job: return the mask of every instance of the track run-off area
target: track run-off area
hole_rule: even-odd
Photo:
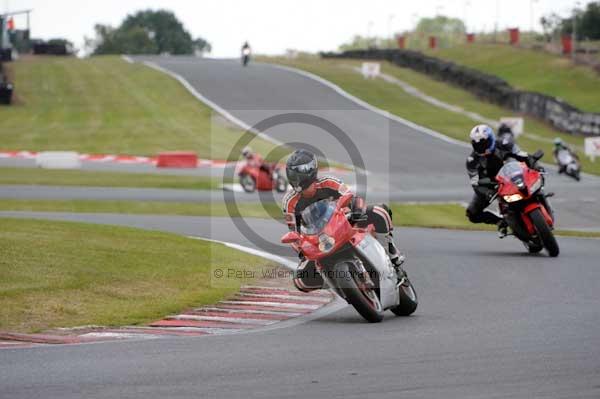
[[[436,229],[399,228],[394,235],[399,247],[407,253],[406,268],[419,295],[420,306],[412,317],[400,318],[389,313],[381,324],[368,324],[349,306],[291,325],[227,335],[185,337],[4,350],[0,352],[0,397],[131,397],[245,397],[268,398],[304,397],[453,398],[498,397],[592,398],[600,397],[600,301],[597,239],[557,237],[562,252],[558,258],[527,254],[522,245],[511,237],[500,241],[495,233]],[[258,63],[242,69],[238,61],[161,57],[142,58],[179,75],[204,97],[249,126],[282,114],[306,114],[320,117],[339,127],[359,151],[374,199],[387,200],[399,195],[444,199],[469,201],[471,193],[464,166],[468,148],[404,121],[375,112],[324,83],[289,69]],[[254,246],[230,218],[107,214],[82,214],[27,212],[0,212],[0,217],[24,217],[131,226]],[[597,211],[598,179],[587,175],[578,185],[552,173],[548,177],[548,189],[554,192],[559,227],[599,229],[600,215]],[[322,133],[322,127],[291,118],[264,132],[280,142],[308,142],[321,149],[327,158],[343,163],[353,163],[353,152]],[[274,244],[285,231],[284,224],[265,219],[245,219],[247,225]],[[32,196],[45,194],[30,188]],[[138,199],[135,192],[128,199]]]

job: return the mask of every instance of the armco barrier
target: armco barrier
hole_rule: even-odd
[[[42,168],[51,169],[76,169],[81,168],[81,163],[79,155],[77,152],[67,151],[48,151],[44,152],[39,152],[36,157],[36,165]]]
[[[166,152],[158,154],[156,166],[159,167],[186,168],[196,168],[198,163],[198,158],[196,153],[192,152]]]
[[[352,50],[341,53],[320,53],[323,58],[342,58],[387,60],[399,66],[412,69],[459,86],[486,100],[518,112],[539,118],[549,123],[558,129],[567,133],[589,136],[595,136],[600,135],[600,113],[586,113],[557,98],[538,93],[521,91],[512,87],[505,81],[495,76],[486,74],[470,68],[462,66],[414,51],[398,49],[371,49],[369,50]]]

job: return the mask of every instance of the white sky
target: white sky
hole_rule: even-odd
[[[453,17],[466,18],[468,30],[493,30],[497,13],[499,30],[514,26],[529,30],[533,13],[534,29],[541,30],[538,20],[543,15],[553,11],[566,16],[577,2],[566,0],[412,0],[245,0],[107,0],[98,1],[54,0],[0,0],[0,9],[7,10],[34,9],[31,19],[33,37],[47,39],[55,37],[65,37],[81,48],[84,36],[93,37],[93,27],[95,23],[118,25],[127,14],[142,9],[164,8],[173,11],[193,36],[202,36],[213,45],[212,57],[238,56],[242,41],[248,40],[256,53],[267,54],[280,54],[289,48],[314,52],[324,50],[335,50],[339,44],[349,40],[354,34],[386,36],[391,31],[400,31],[412,28],[420,17],[430,17],[439,13]],[[25,17],[16,17],[15,21],[18,29],[25,27]],[[587,0],[580,0],[581,5],[587,4]]]

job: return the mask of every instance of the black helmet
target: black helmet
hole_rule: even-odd
[[[508,125],[504,123],[501,123],[498,129],[498,135],[505,134],[503,133],[508,133],[514,135],[514,134],[511,127]]]
[[[510,132],[504,132],[506,133],[501,133],[498,137],[497,142],[497,146],[500,150],[509,152],[512,151],[515,145],[515,140],[514,135]]]
[[[286,165],[286,171],[287,179],[292,187],[297,191],[308,188],[317,178],[317,171],[318,169],[317,160],[314,154],[306,150],[301,149],[295,151],[288,159]]]

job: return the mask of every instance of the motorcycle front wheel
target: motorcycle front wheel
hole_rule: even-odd
[[[334,274],[337,286],[343,293],[346,299],[357,311],[364,319],[371,323],[381,322],[384,317],[382,305],[374,288],[367,285],[365,281],[355,269],[354,265],[349,262],[342,262],[336,265]]]
[[[256,189],[256,183],[253,177],[247,174],[243,174],[241,175],[240,176],[240,184],[244,190],[246,192],[251,193],[255,191]]]
[[[540,238],[549,254],[552,257],[557,257],[559,254],[559,249],[558,244],[553,234],[551,229],[548,225],[543,215],[539,209],[535,209],[530,213],[530,217]]]

